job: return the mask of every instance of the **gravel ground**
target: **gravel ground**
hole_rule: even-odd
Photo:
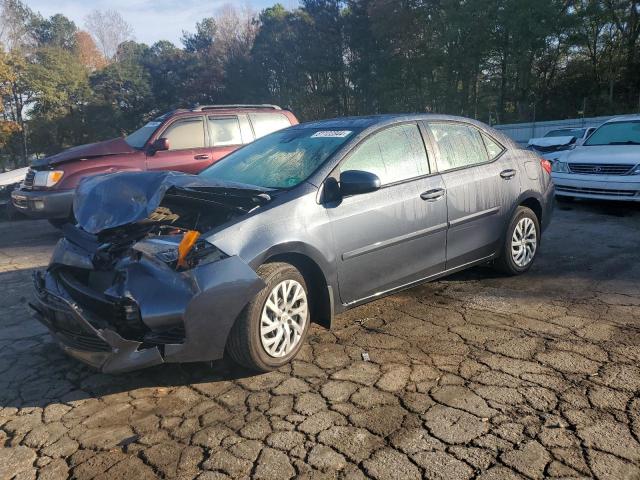
[[[332,332],[315,326],[296,361],[277,372],[257,376],[226,363],[163,366],[123,376],[100,375],[63,355],[44,330],[28,313],[31,271],[46,264],[58,235],[46,222],[24,221],[0,225],[0,479],[179,478],[362,478],[497,479],[550,477],[640,479],[640,207],[570,202],[559,206],[532,272],[517,278],[504,278],[487,269],[476,269],[359,307],[338,317]]]

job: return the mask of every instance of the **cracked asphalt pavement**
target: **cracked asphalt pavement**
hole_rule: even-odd
[[[528,275],[506,278],[482,267],[397,294],[339,315],[331,332],[315,325],[295,362],[277,372],[256,376],[225,361],[209,364],[169,365],[118,376],[99,374],[64,355],[28,311],[32,270],[45,265],[59,234],[45,222],[27,221],[0,224],[0,479],[174,478],[189,479],[255,478],[504,479],[556,477],[565,478],[640,479],[640,206],[577,202],[561,204],[544,239],[538,260]]]

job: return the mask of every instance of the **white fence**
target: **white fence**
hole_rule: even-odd
[[[542,137],[550,130],[561,128],[574,128],[595,127],[616,116],[603,116],[599,117],[583,118],[575,119],[561,120],[523,123],[495,125],[493,127],[501,131],[520,144],[526,144],[530,138],[537,138]]]

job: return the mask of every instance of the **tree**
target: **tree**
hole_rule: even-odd
[[[133,32],[132,28],[117,11],[113,10],[99,11],[101,10],[93,10],[85,19],[85,26],[94,39],[98,47],[105,58],[110,61],[114,59],[119,45],[125,41],[133,39]]]
[[[106,59],[98,49],[93,39],[89,33],[85,31],[77,31],[75,34],[75,40],[76,46],[75,51],[81,64],[91,71],[94,71],[103,68],[107,63]]]
[[[19,126],[12,118],[11,112],[7,111],[6,103],[4,101],[7,97],[11,95],[11,87],[15,80],[15,76],[10,65],[8,63],[8,59],[6,53],[0,49],[0,97],[3,101],[0,105],[0,150],[5,148],[12,138],[19,130]]]
[[[93,113],[92,118],[92,127],[96,133],[106,138],[117,136],[133,130],[146,120],[150,112],[154,111],[154,105],[149,75],[140,63],[130,59],[126,61],[114,62],[103,69],[93,73],[90,78],[90,84],[95,96],[91,109]]]
[[[210,17],[204,19],[196,24],[196,32],[192,34],[188,32],[183,32],[182,42],[186,51],[191,53],[208,51],[211,47],[217,30],[215,19]]]
[[[23,3],[19,0],[0,0],[0,41],[4,46],[7,52],[11,52],[22,49],[33,42],[31,27],[31,22],[34,17],[33,12]]]
[[[84,117],[84,108],[91,96],[88,79],[88,71],[74,54],[61,48],[47,47],[37,50],[35,61],[30,65],[29,72],[30,85],[33,92],[31,118],[29,122],[32,146],[39,152],[54,153],[62,149],[85,142],[86,135]]]
[[[31,29],[38,46],[58,47],[72,52],[76,47],[76,35],[77,29],[75,23],[63,15],[57,14],[48,19],[44,19],[39,15],[35,16],[31,21]]]

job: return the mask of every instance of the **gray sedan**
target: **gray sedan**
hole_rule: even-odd
[[[252,369],[265,371],[281,367],[298,353],[312,320],[330,327],[334,314],[380,297],[476,265],[490,263],[510,275],[527,272],[539,251],[541,236],[551,217],[553,190],[549,163],[483,124],[464,118],[434,115],[386,115],[311,122],[276,132],[232,153],[197,176],[164,172],[121,173],[88,178],[78,188],[74,206],[77,225],[66,225],[47,271],[35,274],[36,314],[68,354],[106,372],[118,372],[169,362],[210,361],[226,355]]]

